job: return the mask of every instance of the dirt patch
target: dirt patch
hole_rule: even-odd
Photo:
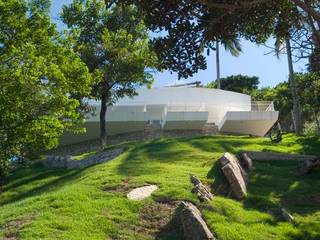
[[[155,239],[181,239],[179,236],[179,232],[177,231],[177,227],[174,222],[174,216],[175,210],[179,202],[161,203],[158,202],[146,205],[140,210],[139,219],[138,223],[137,223],[134,231],[145,236],[149,236]]]
[[[2,226],[0,226],[0,230],[4,232],[4,236],[3,240],[16,240],[20,239],[20,237],[19,230],[25,225],[29,223],[34,219],[34,215],[32,214],[28,214],[21,217],[7,222]]]
[[[103,187],[103,191],[114,193],[123,193],[127,192],[131,189],[129,184],[130,178],[124,178],[126,179],[121,179],[123,180],[119,183],[121,184],[115,185],[106,185]]]

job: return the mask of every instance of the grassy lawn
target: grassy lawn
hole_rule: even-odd
[[[210,228],[220,240],[258,239],[287,239],[292,240],[305,239],[320,240],[320,184],[319,171],[302,177],[296,175],[296,162],[283,162],[279,161],[255,163],[255,169],[251,172],[247,199],[240,202],[217,195],[210,204],[200,204],[196,196],[191,193],[191,185],[188,174],[194,174],[209,184],[222,180],[217,160],[226,150],[235,153],[241,150],[270,151],[297,153],[320,154],[319,141],[313,139],[299,138],[287,134],[281,144],[271,144],[270,139],[226,136],[211,136],[191,138],[163,139],[140,143],[128,143],[120,145],[125,149],[123,154],[111,161],[84,169],[78,170],[48,169],[37,163],[29,167],[15,171],[9,177],[8,182],[0,196],[0,239],[154,239],[157,231],[156,227],[162,219],[168,218],[169,209],[155,202],[171,200],[188,200],[194,202],[201,210]],[[151,183],[157,184],[159,188],[151,197],[140,202],[129,201],[126,197],[128,189]],[[280,210],[284,206],[296,219],[295,224],[286,223],[281,219]],[[168,237],[165,239],[177,239]]]
[[[71,159],[74,160],[82,160],[95,154],[97,152],[95,151],[89,151],[91,152],[87,152],[82,154],[71,156]]]

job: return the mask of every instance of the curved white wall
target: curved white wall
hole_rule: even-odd
[[[115,104],[120,105],[132,105],[157,104],[189,106],[193,106],[198,105],[198,106],[205,105],[206,109],[209,113],[208,118],[208,122],[218,124],[222,119],[227,111],[251,111],[251,97],[248,95],[222,90],[205,88],[167,87],[168,88],[141,89],[138,90],[138,95],[133,98],[126,97],[120,100]]]

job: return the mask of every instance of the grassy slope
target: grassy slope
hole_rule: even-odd
[[[304,177],[296,177],[294,171],[296,167],[296,162],[263,162],[255,164],[256,168],[252,173],[249,185],[249,196],[243,203],[222,197],[217,197],[210,203],[210,207],[201,205],[190,191],[189,173],[194,174],[209,183],[219,180],[221,174],[217,169],[217,160],[226,150],[235,153],[241,150],[271,150],[281,152],[320,154],[319,141],[298,138],[288,134],[280,145],[272,145],[268,139],[242,137],[220,136],[173,139],[163,139],[142,143],[122,144],[127,150],[117,158],[109,162],[80,170],[45,169],[39,163],[28,168],[14,172],[0,197],[0,238],[11,237],[26,239],[153,239],[146,231],[139,231],[139,225],[144,224],[139,217],[139,212],[144,206],[152,204],[156,199],[190,200],[196,203],[201,209],[210,227],[220,239],[320,239],[320,186],[319,173],[313,173]],[[159,187],[152,197],[141,202],[127,201],[124,191],[116,191],[119,187],[130,188],[147,183],[156,183]],[[280,206],[285,206],[297,218],[297,223],[293,225],[283,222],[279,217]]]

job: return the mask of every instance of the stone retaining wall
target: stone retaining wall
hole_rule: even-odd
[[[146,133],[142,132],[138,132],[122,134],[111,136],[108,137],[108,144],[112,145],[130,141],[137,141],[150,140],[165,137],[191,137],[207,135],[213,135],[213,133],[205,133],[201,130],[173,130],[167,131],[157,130],[150,132]],[[55,149],[51,150],[46,153],[49,155],[59,155],[63,156],[70,155],[78,155],[83,153],[92,151],[99,150],[99,139],[96,139],[83,142],[59,147]]]
[[[124,149],[115,149],[113,150],[100,152],[91,156],[88,157],[82,160],[72,160],[70,156],[47,156],[46,160],[44,161],[44,165],[48,167],[61,167],[69,169],[83,168],[89,166],[100,163],[108,161],[116,157],[122,153]]]
[[[302,161],[309,160],[313,160],[317,158],[317,156],[311,155],[292,154],[284,153],[267,152],[247,151],[242,152],[246,154],[248,154],[246,155],[254,161],[255,161],[282,160],[293,160]]]

